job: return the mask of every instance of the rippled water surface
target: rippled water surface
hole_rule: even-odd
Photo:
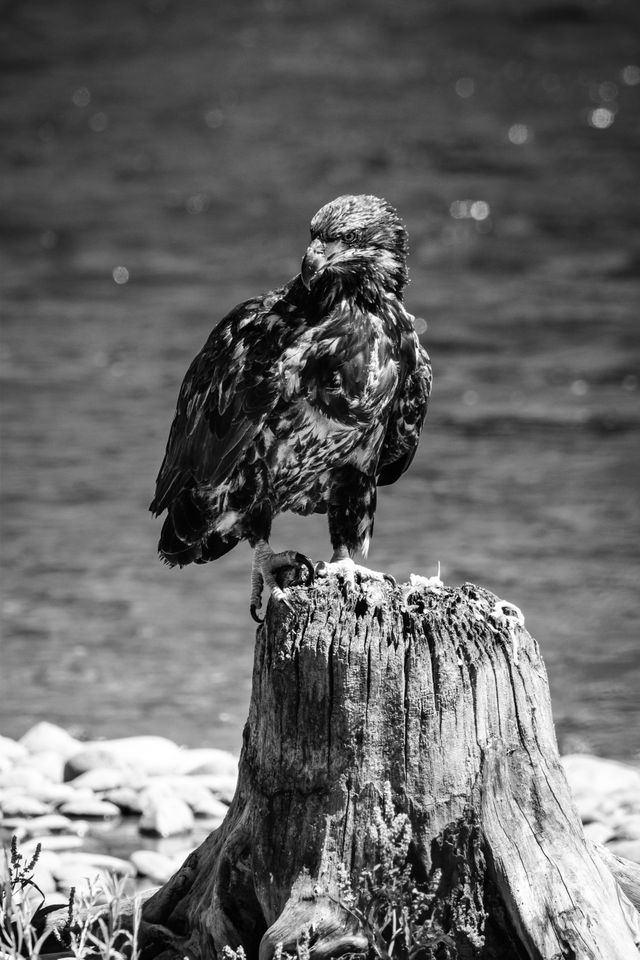
[[[2,128],[3,616],[1,731],[18,736],[38,718],[52,719],[93,737],[155,731],[189,744],[212,743],[237,749],[248,704],[254,639],[247,608],[250,551],[244,544],[215,564],[173,572],[155,560],[159,524],[147,512],[182,376],[216,320],[239,300],[277,285],[298,271],[310,217],[322,203],[343,192],[376,192],[396,204],[413,240],[408,306],[421,320],[437,378],[427,428],[412,470],[394,487],[381,490],[370,564],[405,580],[411,571],[432,575],[439,560],[445,582],[476,581],[520,606],[547,662],[560,744],[628,758],[638,754],[640,507],[639,489],[640,95],[639,11],[635,3],[434,3],[186,2],[113,0],[108,6],[26,0],[7,7],[3,56]],[[275,523],[273,545],[302,548],[318,559],[328,553],[324,519],[283,516]]]

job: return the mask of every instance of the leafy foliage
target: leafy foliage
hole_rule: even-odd
[[[282,943],[277,944],[274,951],[272,960],[310,960],[310,950],[313,933],[311,928],[302,932],[296,943],[296,950],[295,954],[285,951]],[[246,960],[246,954],[244,948],[240,946],[235,950],[228,946],[223,947],[223,960]]]
[[[40,856],[41,848],[39,843],[30,859],[26,860],[18,849],[17,838],[13,835],[9,851],[3,849],[4,859],[3,879],[0,888],[0,957],[4,960],[27,957],[38,957],[44,939],[37,930],[37,916],[44,902],[44,895],[32,877]],[[30,895],[31,891],[35,891],[39,898],[38,902]]]
[[[57,905],[44,906],[45,897],[33,877],[41,852],[39,843],[29,861],[19,851],[15,835],[11,843],[10,852],[5,851],[5,876],[0,888],[0,960],[38,960],[46,957],[71,958],[84,960],[138,960],[139,910],[125,911],[124,880],[108,876],[89,886],[85,894],[78,898],[75,887],[71,887],[66,911]],[[40,899],[30,895],[35,889]]]
[[[33,879],[33,873],[41,854],[41,844],[38,843],[31,858],[26,860],[18,849],[17,838],[14,834],[11,841],[9,858],[5,852],[5,858],[7,858],[6,869],[8,885],[4,885],[0,891],[0,900],[4,901],[6,897],[12,897],[18,890],[22,893],[30,887],[36,890],[44,901],[44,895]]]
[[[370,829],[371,839],[376,847],[377,861],[374,867],[361,873],[353,885],[345,869],[341,874],[339,903],[359,923],[369,942],[369,956],[383,960],[445,960],[450,955],[448,947],[454,947],[453,941],[440,929],[431,917],[432,896],[426,886],[415,881],[409,855],[412,836],[411,825],[407,814],[395,812],[390,784],[386,782],[384,789],[381,809],[376,809]]]
[[[445,960],[457,956],[454,941],[440,927],[432,914],[434,896],[427,884],[416,882],[410,858],[412,831],[408,815],[395,812],[390,783],[386,782],[384,788],[381,807],[375,810],[370,830],[370,839],[374,847],[376,864],[353,879],[343,865],[339,872],[337,897],[317,885],[316,894],[328,896],[354,920],[366,936],[369,946],[367,954],[342,955],[341,960]],[[295,946],[295,953],[285,952],[283,944],[277,945],[273,960],[308,960],[316,931],[311,927],[301,934]],[[247,960],[242,945],[235,950],[227,946],[224,950],[224,960]]]

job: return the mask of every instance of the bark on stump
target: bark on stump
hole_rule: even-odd
[[[243,946],[249,956],[269,960],[279,942],[290,951],[312,924],[311,952],[313,959],[366,950],[365,936],[336,900],[336,876],[340,863],[355,872],[374,865],[370,826],[389,782],[397,810],[407,812],[413,829],[411,860],[433,895],[432,915],[454,944],[435,956],[447,958],[639,960],[640,917],[600,856],[586,842],[558,756],[545,669],[536,642],[526,631],[516,608],[471,583],[455,590],[421,581],[399,588],[372,582],[345,592],[334,580],[292,589],[294,612],[272,603],[257,636],[251,705],[240,759],[238,789],[223,823],[143,907],[144,958],[214,960],[226,946]]]

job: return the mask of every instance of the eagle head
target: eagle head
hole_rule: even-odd
[[[373,299],[379,298],[383,291],[391,291],[401,298],[403,289],[408,280],[406,261],[408,250],[408,238],[406,229],[393,207],[383,199],[369,195],[344,195],[324,205],[314,216],[310,224],[311,241],[302,262],[301,277],[307,289],[326,292],[328,287],[343,293],[358,292]]]

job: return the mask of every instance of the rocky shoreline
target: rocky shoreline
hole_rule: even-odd
[[[222,822],[237,785],[237,759],[232,753],[211,747],[188,749],[160,736],[139,736],[83,743],[55,724],[40,722],[17,741],[0,735],[0,837],[7,852],[15,835],[20,853],[29,860],[39,844],[41,848],[33,879],[49,904],[67,902],[72,886],[78,898],[94,894],[107,875],[115,875],[129,894],[164,883],[208,834]],[[586,754],[572,754],[561,758],[587,837],[621,857],[640,863],[640,767]],[[7,871],[5,858],[0,870]]]
[[[123,879],[127,894],[164,883],[203,839],[222,822],[235,790],[237,775],[237,756],[216,748],[186,749],[161,736],[139,736],[83,743],[55,724],[40,722],[17,741],[0,735],[0,835],[6,851],[15,835],[19,851],[27,861],[40,843],[41,851],[32,878],[49,903],[66,902],[72,886],[78,898],[93,895],[107,873]],[[0,869],[6,871],[6,860]]]

